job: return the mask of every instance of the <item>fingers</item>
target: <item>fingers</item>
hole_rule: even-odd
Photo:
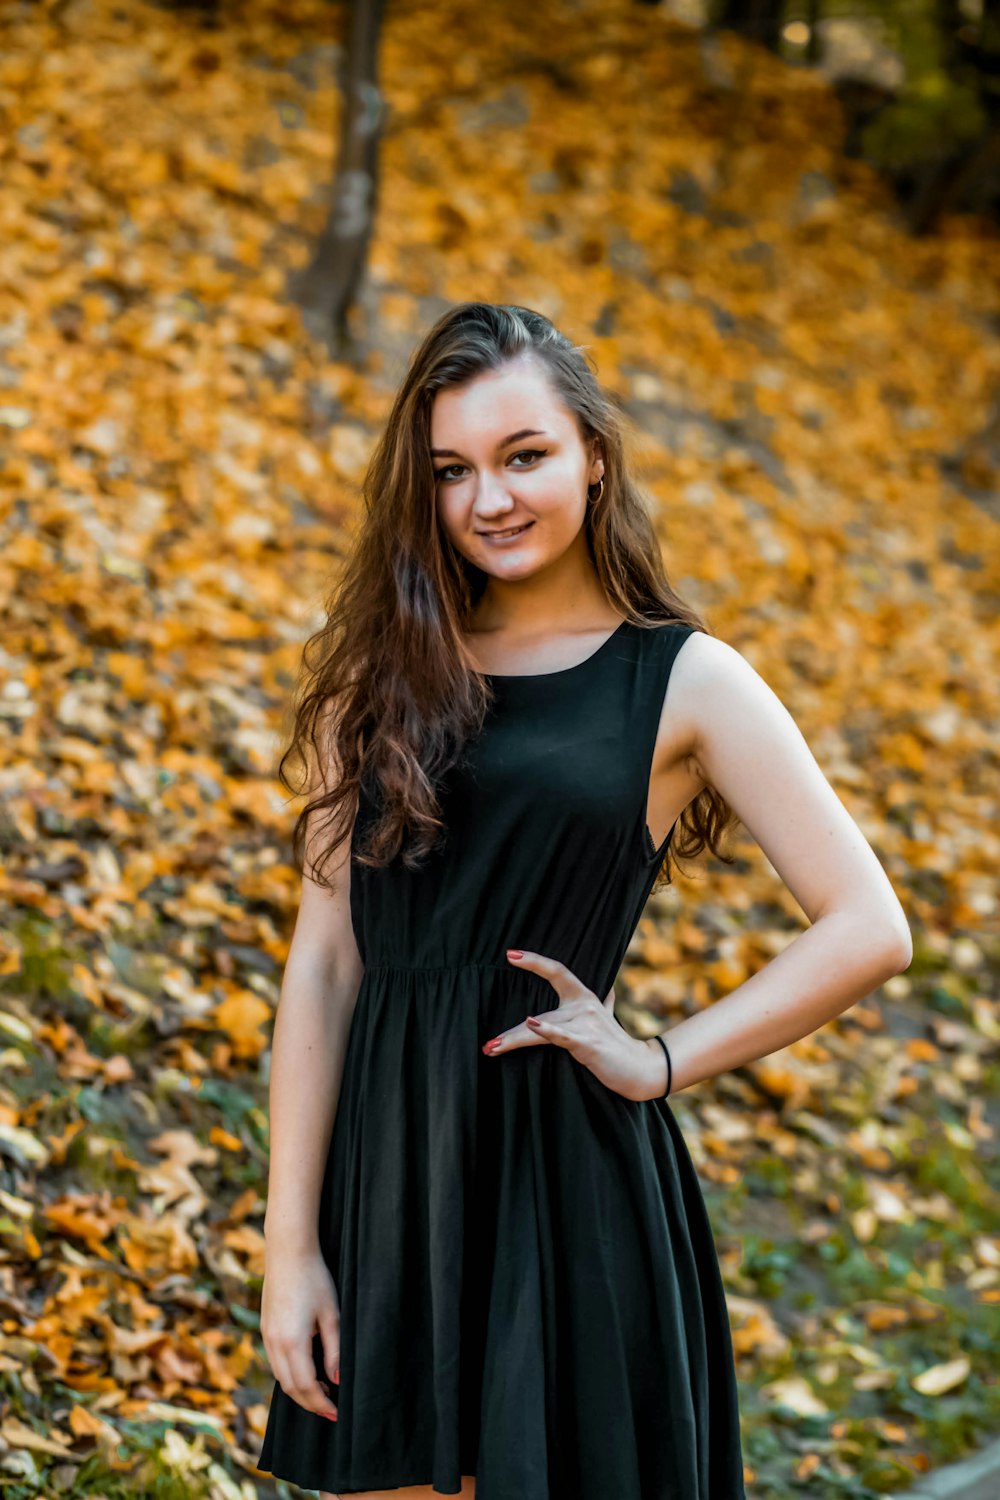
[[[340,1323],[338,1310],[332,1306],[323,1308],[317,1316],[317,1321],[323,1352],[323,1365],[328,1378],[335,1386],[339,1381]]]
[[[590,993],[568,967],[553,958],[526,950],[507,949],[507,959],[514,967],[535,973],[547,980],[553,987],[561,1000],[574,998]]]
[[[569,1029],[574,1021],[579,1022],[581,1013],[573,1014],[566,1006],[543,1013],[539,1016],[530,1016],[522,1023],[488,1041],[482,1050],[488,1057],[527,1046],[536,1046],[554,1043],[568,1047],[572,1046],[578,1038],[576,1033]],[[590,996],[591,1005],[597,1005],[595,997]]]
[[[533,1034],[539,1037],[547,1043],[570,1048],[576,1040],[553,1021],[548,1021],[541,1017],[527,1017],[525,1024]]]
[[[490,1040],[482,1048],[483,1053],[488,1056],[494,1056],[501,1051],[508,1051],[518,1047],[544,1045],[544,1039],[532,1035],[526,1024],[522,1023]]]
[[[331,1403],[334,1399],[330,1391],[323,1386],[319,1379],[314,1377],[301,1391],[296,1393],[293,1398],[306,1409],[311,1411],[330,1420],[336,1421],[338,1416],[336,1405]]]
[[[331,1405],[333,1398],[325,1391],[315,1368],[311,1350],[297,1347],[288,1359],[294,1388],[286,1392],[295,1401],[306,1409],[336,1420],[336,1407]]]
[[[507,957],[512,966],[535,973],[549,982],[558,995],[560,1003],[577,1000],[586,1000],[600,1004],[595,995],[568,966],[549,956],[525,950],[507,949]],[[613,999],[613,986],[609,999]]]
[[[290,1349],[285,1347],[268,1349],[269,1361],[276,1380],[287,1396],[306,1409],[332,1420],[337,1420],[336,1406],[332,1403],[334,1398],[325,1390],[315,1370],[309,1348],[296,1347]]]
[[[558,1006],[545,1013],[551,1020],[536,1026],[534,1017],[487,1041],[481,1050],[488,1056],[522,1047],[556,1042],[564,1046],[571,1046],[572,1037],[551,1024],[557,1019],[568,1021],[574,1019],[575,1001],[598,1007],[602,1004],[568,967],[554,958],[527,950],[507,949],[507,957],[512,966],[538,974],[550,983],[558,996]],[[614,1006],[614,987],[603,1005]]]

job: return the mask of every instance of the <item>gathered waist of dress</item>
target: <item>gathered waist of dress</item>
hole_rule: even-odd
[[[444,972],[485,971],[499,971],[511,974],[527,973],[532,971],[519,970],[516,965],[504,959],[497,961],[470,959],[458,961],[434,963],[420,963],[375,959],[364,963],[365,972],[438,973]]]
[[[463,983],[492,990],[499,988],[530,994],[535,990],[557,1002],[556,991],[547,977],[505,959],[497,960],[477,958],[432,962],[376,958],[365,962],[363,984],[368,991],[374,987],[380,990],[395,980],[400,985],[413,986],[423,980],[434,984],[436,988],[451,992],[455,986],[461,987]],[[568,965],[584,984],[594,984],[593,965]],[[599,991],[605,995],[611,979]],[[598,976],[605,970],[602,965],[597,971]]]

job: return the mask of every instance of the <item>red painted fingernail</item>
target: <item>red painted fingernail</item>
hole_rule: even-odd
[[[325,1412],[321,1414],[329,1420],[337,1421],[337,1415],[334,1413],[325,1413]]]
[[[509,958],[519,959],[523,957],[523,951],[511,949],[506,951]]]
[[[531,1016],[526,1018],[526,1024],[531,1025],[539,1025],[538,1017]]]
[[[333,1378],[335,1383],[339,1383],[339,1364],[335,1369]]]

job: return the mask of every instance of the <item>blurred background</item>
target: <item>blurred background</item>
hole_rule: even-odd
[[[5,1496],[247,1496],[294,1492],[254,1471],[271,1385],[259,1335],[269,1033],[299,892],[289,839],[298,805],[276,781],[282,710],[359,516],[359,481],[411,349],[441,310],[468,297],[533,305],[586,346],[630,420],[673,583],[773,686],[884,865],[912,923],[913,965],[807,1040],[679,1096],[673,1106],[698,1165],[720,1251],[740,1376],[748,1494],[755,1500],[892,1494],[1000,1433],[1000,1252],[997,767],[1000,456],[1000,5],[997,0],[690,0],[372,1],[5,0],[0,12],[0,1478]],[[733,867],[709,858],[651,898],[619,979],[619,1015],[638,1035],[656,1031],[736,987],[802,930],[804,914],[742,828]]]

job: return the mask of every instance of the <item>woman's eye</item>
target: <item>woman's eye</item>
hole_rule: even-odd
[[[512,455],[512,459],[523,458],[537,459],[545,456],[546,450],[520,450]],[[464,468],[459,463],[442,467],[434,470],[435,478],[439,480],[446,479],[451,470]],[[517,467],[528,467],[532,465],[517,465]]]

